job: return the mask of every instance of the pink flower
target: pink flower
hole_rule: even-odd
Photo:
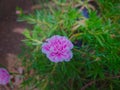
[[[17,10],[16,13],[17,15],[21,14],[21,11]]]
[[[45,43],[43,43],[42,48],[42,52],[45,53],[48,59],[53,62],[59,62],[66,61],[70,61],[70,59],[71,59],[73,55],[71,51],[71,50],[73,47],[73,45],[70,40],[69,40],[65,37],[64,36],[54,35],[54,36],[48,39],[47,39]]]
[[[1,85],[5,85],[9,83],[10,81],[10,76],[7,70],[3,68],[0,68],[0,83]]]

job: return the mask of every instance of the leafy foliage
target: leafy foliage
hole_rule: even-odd
[[[20,54],[20,57],[23,61],[23,65],[24,65],[26,69],[25,74],[25,80],[23,83],[24,88],[26,85],[30,86],[29,90],[33,90],[36,88],[40,90],[77,90],[84,89],[93,90],[98,88],[102,89],[106,88],[109,90],[116,89],[120,88],[119,83],[120,85],[119,77],[120,79],[120,41],[120,25],[119,27],[120,21],[120,12],[118,11],[120,7],[119,8],[120,3],[118,1],[110,0],[98,0],[97,2],[99,5],[100,11],[100,15],[98,16],[96,12],[97,11],[93,11],[89,10],[89,18],[87,19],[82,16],[81,12],[77,12],[79,11],[74,8],[74,3],[79,2],[81,6],[81,2],[78,1],[80,0],[70,0],[70,3],[65,0],[59,0],[54,2],[56,6],[50,6],[49,8],[41,10],[36,10],[34,13],[27,15],[22,14],[19,20],[28,22],[29,23],[33,25],[33,29],[31,30],[26,29],[24,33],[24,34],[26,38],[27,39],[23,40],[26,45],[23,49],[23,53]],[[74,46],[73,53],[74,55],[71,61],[69,62],[54,63],[49,61],[45,55],[41,52],[41,46],[44,40],[54,35],[62,35],[68,37],[73,43],[78,42],[76,43],[82,42],[82,46]]]

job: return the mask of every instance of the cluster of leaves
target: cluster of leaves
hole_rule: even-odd
[[[80,1],[78,0],[69,0],[72,2],[66,2],[66,0],[58,0],[58,3],[54,0],[57,5],[53,6],[49,6],[49,8],[41,10],[37,10],[33,13],[28,15],[21,15],[20,19],[21,21],[25,21],[31,24],[32,24],[32,30],[30,30],[26,29],[24,33],[26,39],[22,41],[27,45],[23,47],[23,51],[20,56],[23,62],[23,64],[26,70],[25,71],[25,80],[22,85],[25,87],[26,85],[29,86],[29,90],[33,90],[36,88],[39,90],[73,90],[88,89],[93,90],[98,88],[102,89],[107,88],[108,90],[111,89],[116,89],[120,88],[119,83],[120,85],[119,77],[120,79],[120,30],[120,25],[119,27],[120,21],[119,22],[120,16],[120,12],[115,9],[120,9],[119,5],[120,3],[108,0],[98,0],[97,2],[99,5],[100,9],[100,13],[99,17],[95,12],[89,10],[89,17],[88,19],[84,18],[80,12],[71,6],[73,6],[75,2]],[[41,46],[44,40],[54,35],[62,35],[68,37],[73,43],[77,43],[81,42],[82,44],[81,46],[77,45],[74,46],[73,53],[73,57],[71,61],[67,62],[56,63],[50,62],[46,56],[41,52]]]

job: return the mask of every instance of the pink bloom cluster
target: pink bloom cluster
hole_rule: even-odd
[[[52,38],[47,39],[45,43],[43,43],[42,48],[42,52],[46,54],[47,58],[49,58],[50,61],[58,63],[57,62],[67,61],[71,61],[69,60],[71,59],[73,55],[71,51],[71,50],[73,47],[73,45],[70,40],[69,40],[64,36],[55,35],[51,37]]]
[[[9,83],[10,81],[10,76],[7,70],[3,68],[0,68],[0,83],[1,85],[5,85]]]

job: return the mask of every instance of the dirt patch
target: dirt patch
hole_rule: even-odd
[[[15,14],[16,10],[16,7],[21,7],[24,11],[28,11],[28,13],[31,8],[32,4],[30,1],[31,0],[0,0],[0,65],[5,66],[10,72],[14,72],[15,70],[16,64],[17,66],[18,60],[17,56],[21,51],[21,47],[22,43],[21,40],[25,37],[21,34],[28,25],[25,23],[21,23],[16,21],[17,19],[16,12]],[[4,90],[5,89],[1,89],[0,87],[0,90]]]

